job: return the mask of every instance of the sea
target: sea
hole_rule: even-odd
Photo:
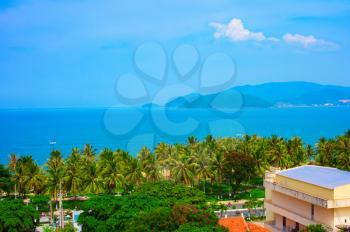
[[[265,136],[277,135],[287,138],[299,136],[308,144],[314,145],[320,137],[330,138],[341,134],[350,129],[350,107],[291,107],[289,108],[249,108],[232,111],[204,109],[138,108],[90,108],[68,109],[0,109],[0,163],[7,163],[9,155],[13,153],[20,155],[30,155],[40,164],[44,164],[47,160],[51,151],[58,148],[64,157],[68,157],[73,147],[83,148],[85,144],[90,144],[99,152],[104,148],[128,150],[134,157],[142,147],[146,146],[152,149],[160,142],[172,143],[186,143],[188,136],[193,136],[203,140],[209,133],[215,137],[223,137],[228,136],[239,137],[245,134]]]

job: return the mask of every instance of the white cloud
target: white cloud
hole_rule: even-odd
[[[340,46],[336,43],[316,38],[315,36],[311,35],[292,34],[290,33],[285,34],[281,39],[274,37],[268,37],[262,32],[255,32],[251,31],[245,27],[241,19],[233,18],[228,24],[224,24],[215,22],[208,24],[215,29],[214,35],[215,39],[226,38],[234,42],[249,41],[278,43],[282,40],[286,43],[295,45],[300,47],[306,49],[317,51],[333,51],[338,50]]]
[[[287,43],[297,45],[302,47],[306,49],[326,50],[337,50],[340,46],[335,43],[316,38],[312,35],[308,35],[306,36],[298,34],[292,34],[288,33],[283,36],[283,40]]]
[[[250,40],[257,41],[272,40],[276,40],[276,38],[266,38],[266,36],[261,32],[253,32],[245,28],[241,19],[234,18],[227,24],[228,25],[215,22],[210,23],[210,26],[214,28],[216,30],[214,34],[215,39],[223,38],[227,38],[231,40],[232,41],[237,42]]]

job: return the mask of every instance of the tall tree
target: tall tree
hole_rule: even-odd
[[[226,162],[224,171],[224,175],[225,179],[229,182],[232,188],[232,192],[234,196],[238,191],[242,183],[249,180],[251,177],[255,175],[255,170],[254,168],[256,164],[254,159],[251,155],[240,152],[234,151],[225,154],[225,158]]]
[[[124,183],[124,177],[121,172],[119,163],[117,162],[119,161],[118,157],[112,150],[108,149],[104,149],[101,153],[100,155],[99,166],[99,170],[104,184],[109,193],[114,193],[115,191],[118,187],[122,187]]]
[[[80,152],[78,148],[73,148],[71,153],[69,157],[66,160],[64,170],[64,185],[67,192],[69,192],[75,196],[81,191],[82,187],[83,180],[82,171],[82,165],[83,163],[82,158]]]
[[[59,189],[60,185],[62,182],[64,174],[64,159],[63,159],[60,151],[58,150],[53,150],[50,155],[50,157],[46,164],[47,168],[48,180],[48,185],[49,191],[54,198],[55,202],[57,201],[57,196]]]

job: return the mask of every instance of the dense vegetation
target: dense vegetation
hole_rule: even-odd
[[[298,137],[287,139],[275,136],[267,138],[246,135],[241,138],[220,138],[216,139],[209,135],[202,142],[190,136],[186,144],[171,144],[160,143],[152,151],[144,146],[135,157],[120,149],[113,151],[107,148],[98,152],[90,145],[86,145],[83,149],[73,148],[71,153],[65,159],[59,150],[53,150],[45,166],[40,166],[29,156],[16,157],[15,153],[11,155],[7,166],[0,165],[0,192],[9,197],[31,197],[31,204],[41,212],[46,212],[50,209],[47,203],[50,198],[55,202],[60,188],[68,196],[105,194],[105,197],[95,197],[80,206],[86,210],[81,219],[86,231],[92,231],[97,227],[102,230],[125,230],[129,228],[138,228],[142,230],[160,230],[164,228],[180,231],[185,231],[192,227],[204,226],[201,231],[218,230],[212,222],[212,216],[203,205],[204,201],[221,198],[243,198],[248,199],[247,205],[259,205],[255,198],[264,197],[259,190],[264,172],[273,166],[282,169],[310,163],[350,170],[350,130],[343,135],[330,139],[321,138],[315,146],[307,145]],[[36,222],[32,210],[19,203],[11,203],[1,200],[1,212],[6,209],[14,213],[21,212],[30,215],[24,225],[19,219],[12,225],[24,228],[17,231],[26,231],[27,226],[34,226]],[[184,212],[194,212],[195,217],[183,214]],[[76,208],[73,201],[67,208]],[[177,216],[179,221],[168,220]],[[117,193],[124,197],[111,197]],[[166,184],[154,184],[166,180]],[[210,221],[201,221],[202,216]],[[1,224],[2,228],[9,225]],[[1,220],[7,215],[1,215]],[[146,218],[150,223],[144,223]],[[162,220],[165,224],[158,224]]]
[[[20,200],[5,199],[0,201],[0,231],[4,231],[13,232],[21,231],[26,232],[33,231],[33,228],[37,225],[39,218],[39,213],[30,205],[26,205]]]
[[[220,191],[222,184],[230,186],[229,190],[233,195],[237,194],[241,185],[262,176],[264,172],[272,166],[282,168],[288,168],[308,163],[314,163],[350,170],[350,130],[345,134],[332,139],[321,138],[315,146],[305,145],[301,139],[297,137],[288,140],[275,136],[264,138],[256,136],[245,136],[241,138],[225,138],[215,139],[208,135],[204,141],[198,141],[193,137],[189,137],[187,144],[177,144],[173,145],[162,143],[155,147],[154,152],[147,148],[142,148],[136,157],[131,156],[128,152],[119,149],[115,151],[105,148],[98,155],[91,145],[86,145],[82,151],[75,147],[65,160],[59,150],[52,151],[46,164],[42,168],[29,156],[17,157],[14,153],[10,156],[8,168],[0,165],[1,191],[9,193],[15,191],[21,196],[30,193],[37,194],[50,193],[53,197],[57,196],[60,183],[64,192],[70,195],[125,192],[126,193],[142,183],[163,180],[170,180],[190,186],[198,186],[206,193],[208,184],[213,191],[213,186]]]
[[[83,204],[84,213],[79,217],[79,221],[83,226],[83,231],[143,231],[191,231],[196,228],[200,231],[226,231],[217,226],[217,218],[213,212],[208,206],[204,195],[201,191],[180,184],[164,181],[160,182],[144,184],[137,188],[129,195],[123,197],[103,196],[97,197]]]
[[[198,186],[206,193],[208,184],[219,188],[224,184],[231,186],[230,190],[233,195],[237,193],[241,185],[262,176],[264,172],[272,166],[282,168],[288,168],[308,163],[314,163],[350,170],[350,130],[345,134],[332,139],[321,138],[315,146],[305,145],[301,139],[297,137],[288,140],[275,136],[264,138],[256,136],[245,136],[241,138],[227,138],[215,139],[208,135],[204,141],[198,141],[193,137],[189,137],[187,145],[177,144],[173,145],[162,143],[155,147],[154,152],[147,148],[142,148],[136,157],[131,156],[128,152],[119,149],[115,151],[105,148],[98,155],[91,145],[86,145],[82,151],[75,147],[65,160],[59,150],[52,151],[46,164],[42,168],[29,156],[17,157],[14,153],[10,157],[8,167],[0,166],[1,191],[9,193],[16,191],[21,197],[28,193],[39,194],[50,193],[53,197],[57,196],[60,183],[64,192],[74,196],[89,193],[105,193],[128,192],[142,183],[163,180],[170,180],[190,186]]]

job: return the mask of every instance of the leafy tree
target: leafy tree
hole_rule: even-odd
[[[73,148],[71,153],[69,157],[66,160],[64,168],[64,183],[66,191],[69,192],[75,196],[80,192],[81,192],[83,180],[82,171],[82,163],[83,165],[82,158],[80,152],[78,148]]]
[[[253,176],[255,171],[254,167],[256,166],[254,158],[251,155],[239,152],[230,152],[225,154],[225,158],[226,162],[224,171],[224,175],[232,187],[233,195],[235,195],[239,189],[243,181],[247,181],[248,180]]]
[[[314,224],[316,225],[312,225],[306,226],[308,227],[304,230],[302,231],[305,232],[327,232],[327,231],[324,227],[323,225],[319,224]]]
[[[103,185],[102,180],[99,175],[100,174],[98,169],[97,167],[97,163],[95,162],[89,162],[85,164],[81,174],[83,175],[82,178],[84,191],[82,191],[88,193],[97,194],[103,192]]]
[[[101,152],[100,156],[99,165],[99,169],[100,175],[106,188],[108,191],[108,193],[114,193],[115,191],[118,187],[122,187],[124,183],[124,177],[121,171],[121,163],[120,163],[117,155],[111,150],[109,149],[105,149]]]
[[[182,225],[175,231],[178,232],[228,232],[228,229],[218,226],[208,225],[204,225],[204,226],[198,223],[187,223]]]
[[[14,184],[11,180],[11,176],[10,172],[4,165],[0,164],[0,192],[10,193],[12,188],[12,187]]]
[[[39,212],[47,212],[49,211],[49,207],[48,204],[50,200],[51,199],[47,196],[43,195],[38,195],[34,196],[31,196],[30,199],[30,204],[34,207],[32,208],[38,209]]]
[[[57,196],[59,189],[59,187],[64,175],[64,161],[62,157],[61,152],[57,150],[53,150],[50,155],[50,157],[47,163],[48,185],[49,191],[52,195],[53,196],[55,201],[57,201]]]
[[[0,214],[0,231],[17,232],[29,232],[34,230],[37,225],[39,221],[39,213],[30,205],[26,205],[20,200],[5,200],[0,201],[0,212],[7,212]]]

